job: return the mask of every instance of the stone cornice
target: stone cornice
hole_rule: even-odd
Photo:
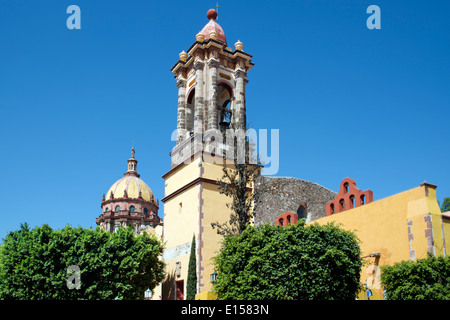
[[[194,61],[193,56],[194,58],[196,50],[201,50],[208,49],[213,46],[220,49],[219,54],[230,58],[234,60],[239,57],[246,61],[246,66],[247,70],[251,69],[254,65],[251,61],[252,55],[240,50],[231,51],[231,49],[221,42],[210,38],[206,41],[203,42],[195,41],[187,51],[188,55],[188,59],[184,62],[180,60],[171,68],[171,72],[176,74],[179,68],[183,68],[187,69]]]
[[[148,201],[142,198],[129,198],[122,197],[118,198],[115,198],[102,201],[101,206],[102,207],[105,205],[112,203],[119,202],[130,202],[143,203],[147,204],[151,206],[155,206],[158,210],[159,208],[159,206],[154,202]]]

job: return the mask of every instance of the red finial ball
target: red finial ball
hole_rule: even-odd
[[[207,16],[208,20],[212,20],[210,19],[215,20],[217,17],[217,13],[215,9],[209,9],[207,13]]]

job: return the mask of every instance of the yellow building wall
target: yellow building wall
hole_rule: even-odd
[[[198,223],[199,215],[199,197],[200,185],[198,184],[182,192],[175,197],[167,201],[164,205],[164,210],[165,214],[164,219],[164,234],[163,238],[166,245],[166,250],[187,242],[191,242],[194,234],[197,235],[199,227]]]
[[[165,179],[165,197],[171,194],[188,183],[200,176],[199,164],[201,164],[201,158],[197,156],[191,163],[187,164],[182,164],[171,172],[167,176],[163,176]]]
[[[184,280],[184,295],[186,295],[186,285],[191,243],[194,235],[197,240],[199,225],[199,200],[200,184],[195,184],[181,191],[180,190],[199,177],[201,173],[199,166],[199,157],[188,164],[182,164],[162,177],[165,179],[165,197],[172,195],[176,192],[179,192],[175,195],[164,201],[164,217],[163,240],[165,247],[165,251],[163,257],[166,264],[166,279],[163,283],[162,293],[163,299],[175,299],[175,281]],[[180,264],[177,270],[177,262]]]
[[[208,291],[212,289],[212,286],[210,280],[210,275],[215,271],[211,259],[219,253],[221,242],[224,236],[217,234],[217,230],[211,227],[211,223],[216,222],[223,223],[228,221],[231,213],[231,209],[227,208],[226,204],[231,202],[231,199],[222,194],[219,194],[216,184],[204,183],[203,188],[202,196],[204,203],[202,210],[203,215],[202,224],[202,233],[201,238],[203,246],[202,251],[202,262],[201,264],[203,277],[199,293]]]
[[[447,239],[442,235],[441,214],[436,199],[435,189],[429,186],[421,186],[416,188],[352,209],[316,220],[310,223],[326,224],[333,221],[339,224],[346,230],[354,231],[361,242],[360,244],[365,263],[362,268],[361,283],[366,284],[372,290],[373,296],[369,299],[381,299],[383,295],[380,279],[380,267],[386,265],[392,265],[397,262],[425,258],[428,250],[435,250],[436,254],[443,254],[444,238],[448,244],[450,232],[446,234]],[[380,257],[368,257],[375,253],[380,253]],[[430,226],[427,220],[431,223],[432,231],[425,232]],[[365,299],[365,291],[358,298]],[[432,234],[432,240],[427,238],[428,234]]]
[[[165,180],[165,197],[169,197],[164,204],[164,223],[163,240],[166,246],[164,257],[166,264],[167,276],[175,281],[183,280],[186,286],[190,251],[186,248],[192,241],[193,234],[195,235],[197,250],[197,263],[198,293],[206,292],[211,289],[210,276],[214,271],[211,258],[217,254],[222,236],[218,235],[216,229],[212,228],[211,223],[216,222],[222,223],[228,220],[231,212],[226,205],[231,199],[219,193],[217,181],[223,177],[222,164],[213,164],[202,161],[202,157],[197,157],[189,164],[183,164],[163,176]],[[176,262],[181,263],[181,268],[177,274],[176,270]]]
[[[174,281],[184,280],[184,286],[186,286],[191,243],[194,235],[197,240],[199,225],[198,223],[199,219],[199,203],[198,196],[201,185],[195,185],[167,201],[164,206],[164,213],[165,211],[163,238],[166,248],[164,255],[167,276]],[[180,272],[176,273],[176,263],[180,262]],[[172,286],[175,283],[167,283],[166,285]]]
[[[207,291],[200,293],[196,294],[195,299],[196,300],[216,300],[218,296],[216,292],[212,291]]]
[[[232,211],[226,206],[232,202],[231,198],[219,193],[218,185],[214,183],[203,182],[202,198],[203,202],[202,209],[202,241],[204,245],[202,252],[202,272],[204,275],[199,293],[207,292],[212,289],[212,285],[210,281],[210,275],[215,271],[213,265],[212,258],[218,254],[223,239],[222,235],[217,234],[217,230],[211,227],[211,223],[217,222],[222,223],[228,222]],[[223,165],[209,162],[203,162],[202,177],[213,181],[222,180],[223,174]],[[233,168],[233,164],[228,164],[228,168]],[[252,187],[251,182],[248,187]]]

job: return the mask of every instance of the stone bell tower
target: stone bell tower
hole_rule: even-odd
[[[208,22],[196,36],[196,40],[186,52],[182,51],[179,55],[179,61],[170,69],[175,75],[178,91],[177,136],[177,145],[172,152],[172,166],[186,160],[186,158],[203,149],[203,143],[223,128],[245,129],[246,124],[246,110],[245,87],[247,83],[247,73],[253,66],[251,60],[252,56],[243,51],[243,43],[238,40],[234,45],[235,51],[228,47],[224,31],[216,21],[217,13],[214,9],[210,9],[207,13]],[[179,152],[188,142],[197,144],[189,154]]]
[[[185,299],[189,257],[193,236],[196,244],[197,278],[197,293],[204,293],[212,290],[210,277],[215,271],[211,259],[219,249],[220,242],[223,238],[211,227],[211,223],[228,221],[231,212],[227,205],[232,200],[218,191],[218,180],[222,178],[222,165],[206,160],[213,153],[205,148],[209,141],[214,141],[224,128],[246,129],[246,108],[245,89],[247,82],[247,72],[253,67],[252,56],[243,51],[243,42],[237,41],[234,46],[234,50],[228,47],[224,31],[216,21],[218,12],[211,8],[207,13],[208,22],[196,36],[194,42],[186,52],[182,51],[177,62],[171,69],[175,76],[178,93],[176,143],[171,153],[171,168],[163,177],[165,181],[164,214],[164,223],[163,240],[166,244],[164,257],[167,267],[167,280],[163,284],[163,299]]]

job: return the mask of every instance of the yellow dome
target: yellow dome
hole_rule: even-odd
[[[137,166],[137,161],[134,157],[135,151],[133,146],[131,153],[131,157],[128,161],[128,171],[124,175],[124,177],[117,181],[112,185],[108,191],[104,200],[102,201],[107,201],[113,199],[125,198],[138,199],[142,199],[146,201],[153,202],[156,200],[151,190],[148,186],[144,181],[140,179],[140,175],[136,172]]]
[[[154,201],[155,199],[153,194],[151,190],[145,182],[136,176],[132,175],[125,176],[117,181],[111,186],[106,195],[105,200],[109,200],[114,199],[127,197],[128,198],[142,198],[147,201]]]

